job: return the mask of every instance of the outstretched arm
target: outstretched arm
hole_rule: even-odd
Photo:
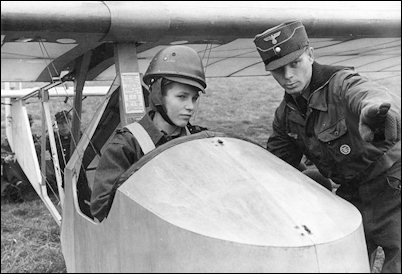
[[[385,88],[361,76],[357,73],[352,73],[343,71],[338,75],[343,79],[340,94],[345,102],[346,106],[351,112],[355,114],[358,119],[359,132],[363,140],[367,142],[374,142],[384,140],[396,143],[401,140],[401,122],[400,99]]]

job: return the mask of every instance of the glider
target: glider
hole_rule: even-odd
[[[116,128],[138,120],[145,112],[146,103],[143,97],[141,78],[151,59],[160,48],[173,44],[184,44],[196,49],[203,58],[207,78],[220,77],[268,76],[252,41],[255,35],[287,20],[302,19],[320,63],[354,65],[360,72],[377,81],[389,78],[400,78],[401,53],[400,2],[385,2],[381,7],[372,6],[371,2],[344,2],[341,7],[330,2],[322,3],[291,2],[291,7],[283,8],[284,2],[197,2],[95,1],[23,2],[1,1],[1,82],[38,82],[38,88],[20,91],[4,89],[1,94],[10,103],[6,107],[7,136],[21,166],[36,191],[61,227],[61,244],[68,272],[370,272],[361,216],[355,207],[330,192],[254,143],[220,133],[208,131],[175,140],[148,153],[122,176],[126,179],[118,188],[108,218],[100,223],[93,219],[88,210],[88,194],[79,190],[96,184],[93,179],[98,160]],[[50,132],[51,147],[55,147],[48,101],[51,96],[68,96],[74,93],[73,125],[74,151],[64,171],[60,171],[57,156],[53,154],[61,205],[54,204],[47,194],[43,170],[46,163],[38,163],[31,135],[25,104],[26,99],[37,97],[41,100],[43,122],[42,133]],[[104,99],[87,128],[80,137],[81,102],[83,94],[104,94]],[[74,89],[64,88],[64,82],[74,81]],[[109,84],[95,87],[86,84],[92,82]],[[64,176],[64,190],[60,177]],[[187,173],[178,172],[178,167]]]

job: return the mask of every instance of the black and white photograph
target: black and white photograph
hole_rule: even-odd
[[[279,273],[401,273],[401,1],[1,1],[1,273],[8,273]]]

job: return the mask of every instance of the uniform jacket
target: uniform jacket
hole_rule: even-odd
[[[392,94],[388,91],[363,77],[350,68],[329,66],[313,63],[313,69],[307,111],[304,115],[298,110],[292,96],[286,94],[276,111],[273,126],[273,133],[268,140],[267,149],[296,168],[304,154],[314,163],[322,174],[339,184],[354,182],[362,183],[384,172],[401,158],[400,140],[395,143],[388,141],[380,140],[372,143],[364,142],[360,136],[358,128],[359,124],[359,118],[362,108],[368,105],[389,102],[392,108],[400,113],[400,99],[395,99]]]
[[[71,134],[68,134],[63,136],[59,134],[56,132],[54,132],[55,141],[57,152],[60,168],[63,172],[67,162],[69,161],[70,157],[70,150],[71,138],[72,140]],[[50,143],[49,137],[47,137],[46,143],[46,147],[49,152],[52,153]]]
[[[131,132],[128,129],[125,128],[119,129],[100,159],[96,172],[94,181],[94,185],[91,196],[91,206],[90,206],[92,215],[100,221],[106,217],[110,209],[110,201],[113,190],[113,186],[118,183],[120,177],[129,167],[135,163],[144,155],[138,142]],[[179,135],[172,137],[164,135],[160,130],[155,127],[150,116],[147,113],[139,122],[148,133],[156,147],[157,147],[165,143],[174,138],[187,135],[184,127]],[[199,132],[202,128],[200,127],[188,125],[189,133],[194,133]]]

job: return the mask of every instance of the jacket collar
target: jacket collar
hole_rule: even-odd
[[[340,66],[336,66],[322,65],[314,62],[312,66],[312,78],[309,86],[310,90],[309,107],[322,111],[327,111],[328,107],[327,102],[328,91],[323,92],[322,87],[328,84],[329,80],[332,78],[335,73],[348,67]]]
[[[139,125],[140,123],[148,133],[155,145],[159,145],[166,142],[169,138],[169,137],[159,130],[154,124],[152,119],[154,112],[150,111],[143,117],[143,118],[138,121]],[[180,132],[180,134],[176,137],[188,135],[187,134],[186,129],[183,127]],[[170,137],[174,138],[177,136],[171,136]]]

